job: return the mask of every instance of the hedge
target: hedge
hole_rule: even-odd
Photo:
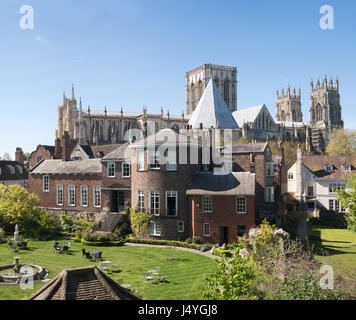
[[[83,239],[80,240],[80,241],[83,245],[90,246],[123,246],[125,242],[125,240],[113,241],[100,241],[102,242],[87,241]],[[78,238],[73,241],[78,242]]]
[[[229,257],[233,256],[232,255],[232,251],[230,250],[221,249],[217,248],[213,248],[212,254],[215,255],[222,257],[224,256]]]
[[[184,242],[172,240],[158,240],[152,239],[132,238],[126,238],[126,242],[135,243],[149,244],[158,245],[174,246],[181,247],[189,248],[197,250],[200,250],[204,245],[195,244],[191,244]]]

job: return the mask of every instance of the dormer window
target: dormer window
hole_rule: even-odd
[[[342,166],[342,170],[345,172],[347,172],[351,171],[351,165],[346,164]]]
[[[332,172],[333,168],[333,166],[331,165],[325,165],[324,169],[325,169],[326,172]]]

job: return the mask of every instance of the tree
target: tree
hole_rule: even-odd
[[[349,208],[346,212],[346,220],[348,229],[354,232],[356,232],[356,174],[352,174],[349,178],[347,182],[347,189],[344,189],[336,190],[338,196],[338,200],[341,204],[343,208]]]
[[[330,156],[351,155],[356,155],[356,131],[348,129],[341,128],[337,128],[339,129],[334,129],[331,133],[330,139],[326,149],[326,153]]]
[[[243,136],[239,138],[238,143],[239,144],[245,144],[249,143],[248,139],[246,138],[248,137]]]
[[[242,257],[238,255],[238,250],[236,250],[231,258],[224,256],[215,260],[216,262],[217,270],[214,272],[206,276],[206,286],[202,292],[202,296],[207,299],[218,300],[227,300],[256,299],[252,294],[251,290],[253,285],[253,282],[256,277],[256,273],[254,269],[250,264],[249,257]]]
[[[284,150],[285,160],[288,164],[288,168],[289,168],[295,163],[297,159],[297,155],[298,145],[299,144],[287,141],[283,142],[283,146]],[[278,142],[276,141],[270,141],[269,144],[271,151],[273,155],[278,155]],[[305,144],[300,144],[299,146],[302,152],[306,151]]]
[[[3,160],[11,161],[12,159],[9,153],[4,153],[2,159]]]
[[[56,220],[52,217],[43,209],[39,207],[41,203],[38,197],[34,193],[30,193],[24,188],[18,185],[12,185],[8,187],[0,184],[0,227],[4,228],[4,230],[8,232],[13,231],[16,224],[19,225],[21,231],[26,234],[38,238],[44,236],[51,235],[51,233],[55,232],[56,226]]]

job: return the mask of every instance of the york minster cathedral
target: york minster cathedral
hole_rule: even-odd
[[[286,91],[276,92],[276,115],[274,120],[265,104],[248,108],[237,108],[237,68],[233,67],[210,64],[206,64],[186,73],[186,104],[185,111],[180,114],[171,114],[162,107],[159,114],[148,113],[147,107],[143,107],[141,111],[109,110],[105,107],[101,110],[93,109],[89,106],[83,109],[81,98],[77,104],[73,86],[70,99],[63,93],[63,102],[58,108],[58,126],[55,137],[61,139],[66,131],[70,138],[84,145],[99,145],[120,143],[129,139],[128,132],[132,129],[148,130],[144,127],[149,122],[154,124],[153,130],[157,131],[164,128],[171,128],[184,130],[198,124],[200,128],[208,128],[233,129],[238,135],[247,137],[249,141],[266,141],[270,140],[291,141],[305,144],[309,152],[319,154],[324,152],[332,129],[343,126],[341,110],[338,78],[328,81],[326,75],[322,81],[318,80],[315,85],[311,79],[310,86],[310,99],[309,122],[303,122],[303,116],[301,106],[301,91],[288,87]]]

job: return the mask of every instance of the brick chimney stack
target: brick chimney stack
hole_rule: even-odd
[[[65,161],[69,161],[70,159],[70,138],[68,132],[69,131],[65,131],[63,136],[62,139],[62,160]]]
[[[18,147],[16,148],[15,157],[15,161],[17,161],[23,164],[24,164],[25,157],[23,152],[22,148]]]
[[[61,139],[59,138],[58,137],[55,141],[55,149],[54,158],[57,159],[61,159],[62,157],[61,152],[62,154]]]

